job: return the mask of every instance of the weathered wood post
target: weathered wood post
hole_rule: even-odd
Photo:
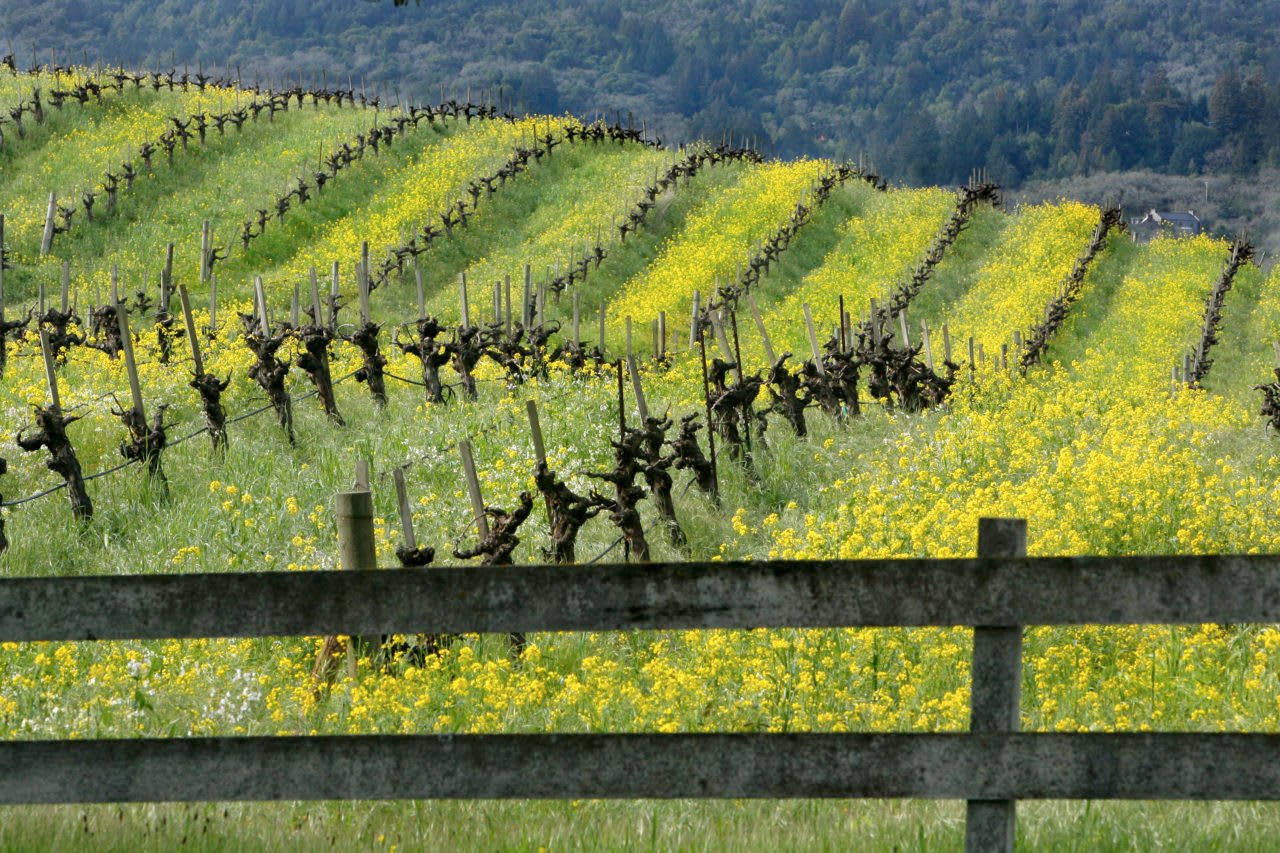
[[[49,198],[46,217],[44,224],[40,253],[41,256],[47,256],[51,252],[54,233],[54,222],[56,211],[56,193],[50,193]]]
[[[373,520],[373,502],[365,474],[365,482],[356,484],[354,490],[335,493],[335,513],[339,544],[340,569],[360,571],[377,569],[376,548]],[[354,678],[358,657],[369,648],[370,638],[352,636],[349,641],[347,662],[348,674]]]
[[[199,265],[199,282],[202,286],[207,282],[211,271],[209,263],[209,253],[211,237],[210,234],[210,221],[206,219],[202,222],[201,237],[201,243]]]
[[[1020,724],[1020,706],[1022,626],[977,626],[974,630],[972,670],[970,732],[975,733],[1006,733],[1018,731]],[[970,800],[967,805],[966,822],[966,851],[1014,851],[1016,800]],[[1025,557],[1027,552],[1027,521],[1019,518],[980,518],[978,528],[977,556],[981,558]]]

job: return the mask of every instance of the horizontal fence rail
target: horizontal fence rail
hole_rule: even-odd
[[[1255,734],[1059,734],[717,734],[391,735],[0,742],[0,803],[23,803],[450,798],[704,798],[1191,799],[1239,800],[1280,799],[1280,736]]]
[[[857,560],[494,567],[0,579],[0,641],[191,638],[435,632],[460,633],[786,627],[848,627],[1002,625],[1280,623],[1280,556],[1213,556]]]
[[[809,627],[973,626],[970,732],[950,734],[577,734],[393,735],[30,741],[0,741],[0,803],[446,798],[907,797],[967,799],[966,848],[1013,851],[1018,799],[1280,799],[1280,735],[1204,733],[1019,733],[1022,625],[1256,623],[1280,622],[1280,556],[1026,557],[1026,524],[1020,519],[980,519],[976,559],[783,561],[357,570],[356,543],[372,554],[372,503],[359,491],[368,512],[338,518],[343,571],[0,579],[0,642],[287,636]]]

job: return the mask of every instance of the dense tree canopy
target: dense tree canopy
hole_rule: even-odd
[[[1170,4],[1116,0],[894,2],[890,0],[751,0],[729,5],[708,0],[661,0],[641,6],[591,0],[528,0],[517,8],[494,0],[442,0],[410,5],[348,0],[278,0],[266,5],[236,0],[30,0],[0,7],[0,24],[20,62],[60,55],[133,64],[230,66],[274,79],[337,77],[420,100],[492,87],[517,106],[535,110],[635,115],[669,138],[733,133],[775,153],[855,157],[865,151],[888,175],[920,182],[954,182],[983,164],[1011,186],[1031,177],[1057,177],[1116,168],[1146,168],[1178,174],[1244,172],[1280,162],[1280,22],[1265,5],[1238,0]]]

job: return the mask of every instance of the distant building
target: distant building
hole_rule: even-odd
[[[1158,235],[1181,237],[1198,235],[1204,231],[1203,224],[1194,211],[1178,212],[1159,212],[1153,209],[1143,217],[1130,219],[1130,228],[1136,240],[1147,242]]]

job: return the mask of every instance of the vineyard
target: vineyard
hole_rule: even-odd
[[[362,479],[373,491],[379,565],[432,566],[511,563],[972,556],[979,517],[1027,517],[1031,555],[1279,552],[1280,282],[1253,264],[1250,244],[1203,237],[1135,244],[1117,211],[1068,202],[1008,209],[985,174],[956,189],[902,187],[854,163],[767,161],[734,140],[676,146],[624,117],[510,116],[501,101],[478,95],[410,108],[342,88],[269,91],[199,74],[0,69],[0,574],[22,576],[337,569],[333,495]],[[957,628],[382,637],[350,672],[338,664],[347,638],[6,644],[0,652],[0,737],[18,739],[266,734],[599,731],[955,731],[967,726],[971,631]],[[1280,630],[1270,626],[1035,628],[1027,633],[1021,723],[1026,731],[1280,730]],[[536,846],[557,805],[440,805],[428,818],[388,804],[368,823],[340,805],[313,819],[296,806],[236,806],[240,819],[283,814],[269,842],[419,846],[429,827],[487,822],[485,844]],[[957,844],[944,806],[752,806],[784,845],[826,843],[855,826],[877,844]],[[733,812],[727,803],[690,811],[586,804],[578,828],[605,824],[602,844],[696,846]],[[1074,805],[1027,810],[1030,844],[1070,838]],[[1223,836],[1247,808],[1199,812],[1189,842]],[[1136,815],[1121,806],[1094,818],[1098,841],[1123,845]],[[1147,847],[1187,814],[1172,807],[1143,816],[1134,845]],[[118,819],[173,845],[155,810],[133,809]],[[43,831],[40,817],[17,816],[0,831],[5,846]],[[85,834],[115,832],[116,809],[83,809]],[[830,834],[795,839],[793,821],[818,821]]]

